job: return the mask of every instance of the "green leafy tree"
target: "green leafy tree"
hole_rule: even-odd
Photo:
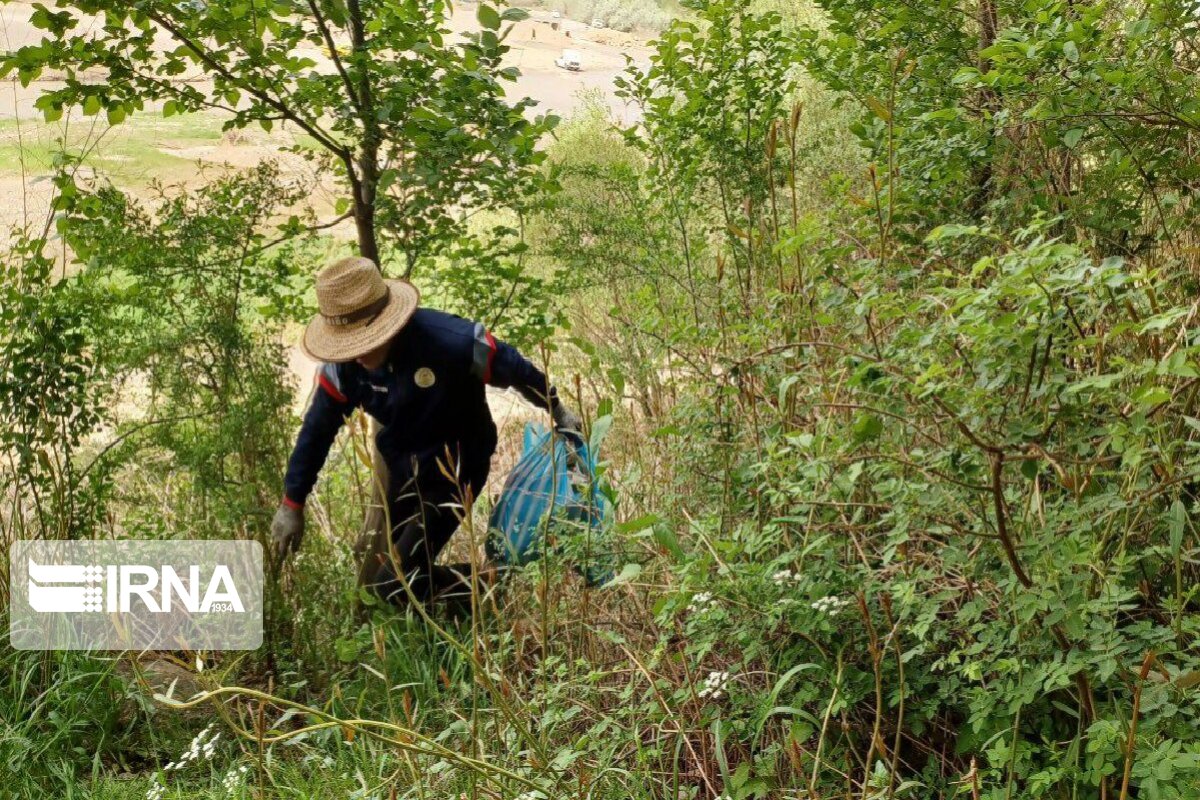
[[[93,298],[94,313],[88,333],[90,350],[118,383],[144,383],[148,396],[122,434],[130,446],[153,443],[171,454],[171,465],[189,475],[195,496],[203,501],[187,522],[204,531],[203,516],[223,515],[210,529],[231,530],[253,510],[274,499],[276,478],[284,462],[291,394],[286,357],[279,342],[282,323],[301,316],[295,290],[309,237],[292,239],[279,246],[267,247],[270,230],[267,221],[301,199],[307,187],[281,179],[277,165],[267,161],[253,169],[227,176],[199,188],[143,203],[110,186],[80,190],[69,202],[66,240],[84,267],[76,280]]]
[[[875,159],[886,159],[890,147],[904,167],[902,179],[889,179],[881,166],[879,188],[884,201],[894,203],[896,235],[919,240],[938,221],[978,221],[1001,217],[1017,228],[1039,213],[1064,218],[1056,232],[1097,241],[1105,251],[1130,256],[1162,242],[1178,248],[1182,231],[1195,223],[1182,200],[1193,191],[1197,167],[1189,154],[1200,126],[1196,78],[1200,55],[1194,43],[1200,26],[1192,5],[1174,0],[1139,3],[1077,3],[1048,0],[1026,3],[984,0],[966,9],[956,2],[938,2],[918,11],[907,3],[882,6],[869,0],[819,0],[829,19],[827,28],[802,31],[800,51],[806,68],[860,107],[862,115],[852,131]]]
[[[248,0],[210,4],[154,0],[132,3],[121,0],[58,1],[54,10],[36,3],[31,22],[49,34],[38,44],[23,47],[0,62],[0,75],[14,72],[25,85],[48,69],[63,73],[64,86],[44,92],[36,103],[49,121],[78,106],[88,116],[104,112],[113,124],[157,101],[166,116],[208,109],[228,113],[226,128],[287,124],[311,138],[316,147],[296,150],[336,172],[346,192],[337,205],[341,217],[355,220],[359,253],[383,264],[393,250],[402,257],[406,276],[424,258],[435,256],[465,231],[469,211],[484,206],[519,207],[536,195],[541,185],[539,140],[556,122],[552,117],[528,118],[529,100],[509,103],[502,84],[517,78],[517,69],[503,66],[505,23],[525,18],[523,10],[478,6],[481,30],[456,44],[445,24],[450,5],[444,0]]]
[[[247,0],[229,3],[103,0],[57,1],[55,11],[36,3],[31,22],[49,34],[38,44],[23,47],[0,62],[0,76],[15,72],[25,86],[47,69],[62,72],[64,86],[43,93],[36,103],[49,121],[78,106],[86,116],[105,112],[114,125],[157,101],[164,115],[210,110],[227,113],[226,129],[287,124],[311,138],[316,148],[296,147],[296,151],[335,173],[345,193],[335,206],[340,216],[312,227],[323,228],[349,217],[355,222],[358,251],[385,269],[395,256],[407,278],[418,264],[448,252],[470,253],[469,215],[480,208],[522,210],[546,185],[537,143],[557,122],[552,116],[529,120],[530,101],[507,102],[502,84],[518,77],[517,69],[503,66],[505,24],[525,18],[526,11],[478,5],[479,32],[455,43],[445,22],[451,5],[443,0]],[[489,232],[491,250],[523,250],[512,228],[498,223]],[[285,235],[298,235],[305,229],[298,216],[283,226]],[[366,521],[369,528],[382,524],[377,510]]]
[[[75,279],[63,279],[46,253],[45,229],[39,232],[15,231],[0,273],[0,450],[5,455],[0,471],[0,490],[5,498],[5,512],[0,523],[0,540],[6,544],[20,538],[72,539],[85,537],[93,528],[108,487],[108,475],[93,458],[88,464],[89,437],[106,419],[105,405],[110,397],[105,366],[93,353],[87,333],[98,311]]]
[[[697,223],[718,229],[731,239],[739,278],[750,279],[747,265],[754,257],[754,238],[746,232],[760,221],[768,193],[773,156],[764,145],[793,93],[794,48],[781,31],[781,20],[777,14],[755,15],[738,2],[694,2],[697,21],[676,20],[662,35],[646,69],[631,66],[625,77],[617,79],[618,93],[641,109],[643,119],[641,127],[628,131],[628,141],[646,155],[647,176],[667,198],[680,235],[691,293],[696,293],[696,264],[703,250],[704,235],[688,229]],[[705,214],[703,199],[710,189],[719,198],[719,222]]]

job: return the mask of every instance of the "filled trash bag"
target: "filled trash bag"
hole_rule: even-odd
[[[490,516],[487,549],[489,559],[506,566],[524,565],[541,557],[547,537],[553,543],[571,541],[580,573],[594,586],[611,578],[611,560],[602,545],[604,526],[610,512],[608,503],[598,490],[595,479],[595,458],[586,444],[553,433],[538,423],[527,423],[524,433],[523,454],[506,479],[501,495]]]

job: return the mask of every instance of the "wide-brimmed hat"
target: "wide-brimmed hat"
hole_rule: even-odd
[[[419,298],[419,291],[407,281],[384,279],[374,263],[365,257],[346,257],[326,267],[317,277],[315,287],[320,314],[306,327],[301,345],[304,352],[313,359],[325,362],[342,362],[351,361],[386,343],[402,329],[417,309]]]

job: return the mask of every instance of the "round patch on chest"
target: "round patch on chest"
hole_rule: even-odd
[[[430,388],[435,384],[436,380],[435,373],[430,369],[426,367],[422,367],[415,372],[414,377],[415,383],[421,388]]]

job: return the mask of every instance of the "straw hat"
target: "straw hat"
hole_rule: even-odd
[[[320,314],[312,320],[306,329],[301,343],[302,350],[311,358],[325,362],[344,362],[351,361],[386,343],[404,327],[418,306],[419,294],[416,288],[406,281],[384,279],[373,262],[365,257],[347,257],[337,261],[323,270],[317,277],[315,286]]]

